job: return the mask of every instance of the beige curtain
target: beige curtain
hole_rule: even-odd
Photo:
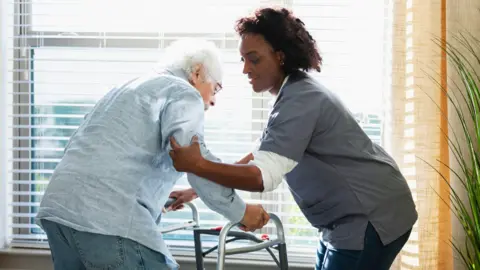
[[[399,164],[410,185],[416,201],[419,218],[411,237],[392,269],[452,269],[452,250],[449,244],[451,229],[451,221],[449,207],[439,198],[448,196],[448,187],[437,171],[439,170],[448,175],[448,170],[439,165],[438,159],[448,164],[448,147],[442,135],[442,127],[446,128],[446,120],[442,116],[441,110],[446,111],[446,100],[440,86],[445,85],[446,63],[441,48],[432,41],[436,38],[442,38],[445,34],[445,0],[394,0],[394,6],[392,90],[389,99],[391,116],[389,123],[392,136],[390,150]]]
[[[393,54],[392,85],[391,93],[387,97],[387,104],[390,104],[387,127],[392,135],[389,149],[396,159],[407,178],[415,196],[419,218],[410,240],[395,263],[393,269],[464,269],[451,248],[450,239],[462,243],[462,231],[456,220],[451,214],[448,203],[449,189],[445,181],[436,170],[442,173],[454,188],[459,188],[458,180],[450,176],[448,169],[440,164],[445,163],[455,169],[458,167],[449,151],[447,141],[444,136],[444,132],[461,129],[445,94],[441,89],[445,87],[449,92],[454,90],[450,87],[456,78],[454,69],[449,66],[445,55],[433,39],[438,38],[454,43],[454,36],[463,31],[468,31],[480,40],[480,0],[394,0]]]

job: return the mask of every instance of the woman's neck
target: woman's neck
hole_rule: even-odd
[[[279,77],[279,78],[275,84],[269,92],[273,95],[276,96],[278,95],[283,84],[287,76],[283,74],[283,75]]]

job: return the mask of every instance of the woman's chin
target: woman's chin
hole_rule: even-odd
[[[252,84],[252,90],[257,93],[260,93],[265,91],[266,90],[265,88],[261,86],[256,84]]]

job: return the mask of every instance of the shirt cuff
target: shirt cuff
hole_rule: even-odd
[[[224,213],[225,217],[234,223],[240,223],[243,218],[245,214],[246,208],[246,204],[244,200],[236,193],[235,194],[231,199],[231,203],[229,211],[226,213]]]
[[[298,162],[295,161],[288,158],[272,152],[264,151],[253,151],[254,159],[248,164],[252,164],[258,167],[261,172],[263,181],[264,191],[262,192],[267,192],[272,191],[278,187],[281,183],[285,175],[294,169]]]

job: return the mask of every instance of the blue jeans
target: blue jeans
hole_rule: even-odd
[[[96,234],[78,231],[66,226],[46,220],[41,220],[42,226],[47,235],[52,255],[53,262],[55,270],[66,269],[72,270],[109,269],[123,270],[138,269],[157,269],[164,270],[171,269],[167,266],[165,256],[158,252],[152,250],[134,241],[121,237]]]
[[[321,241],[320,246],[317,252],[317,260],[315,270],[388,270],[398,254],[408,240],[411,230],[406,233],[391,243],[385,246],[382,243],[379,236],[373,226],[369,223],[366,230],[364,244],[364,249],[359,251],[357,250],[331,249],[327,248]]]

